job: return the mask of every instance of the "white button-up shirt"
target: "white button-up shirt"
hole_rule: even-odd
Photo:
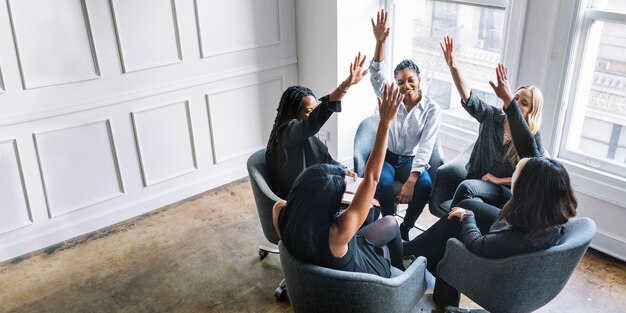
[[[428,162],[432,153],[439,129],[441,118],[441,109],[435,102],[428,97],[423,95],[421,100],[411,111],[407,111],[405,105],[401,102],[396,119],[390,128],[388,140],[388,150],[396,154],[406,156],[414,156],[411,172],[417,172],[421,173],[429,168]],[[370,77],[371,82],[376,94],[382,98],[385,83],[387,82],[384,76],[381,72],[384,67],[384,62],[376,62],[372,60],[369,67]]]

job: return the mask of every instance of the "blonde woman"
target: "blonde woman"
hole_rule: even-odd
[[[520,86],[512,95],[508,83],[508,69],[501,63],[496,68],[497,83],[489,82],[497,97],[503,101],[504,105],[502,109],[488,104],[476,96],[461,75],[455,63],[453,55],[453,39],[445,35],[444,42],[440,44],[446,62],[449,68],[456,87],[462,99],[461,103],[464,109],[480,123],[479,134],[466,167],[468,174],[465,180],[458,186],[452,201],[452,207],[466,199],[478,198],[485,202],[500,208],[511,196],[511,177],[516,165],[521,158],[541,156],[543,150],[539,131],[543,102],[542,92],[535,86]]]

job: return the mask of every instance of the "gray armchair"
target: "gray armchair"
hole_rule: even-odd
[[[375,312],[411,312],[427,289],[425,277],[426,267],[426,259],[422,257],[417,258],[404,272],[392,267],[392,278],[385,278],[372,274],[341,271],[304,263],[291,256],[282,242],[279,242],[280,256],[284,274],[289,287],[289,298],[294,312],[298,313],[311,312],[358,312],[362,313]]]
[[[354,151],[353,153],[354,171],[362,178],[365,165],[373,147],[378,126],[380,119],[379,115],[375,114],[366,118],[359,124],[354,137]],[[430,167],[428,171],[432,178],[434,178],[437,172],[437,170],[444,162],[443,150],[439,139],[437,139],[429,162]]]
[[[467,177],[467,171],[465,167],[469,160],[474,144],[471,145],[453,159],[453,160],[442,165],[437,170],[436,175],[433,175],[433,185],[429,202],[429,209],[432,214],[438,217],[441,217],[449,213],[452,200],[457,187]]]
[[[251,185],[260,221],[265,238],[271,243],[277,245],[280,240],[274,228],[272,215],[273,205],[280,198],[269,188],[269,175],[266,163],[265,154],[266,149],[264,148],[252,154],[247,161],[247,167]],[[269,252],[278,253],[277,248],[271,247],[261,246],[259,252],[261,259],[265,258]]]
[[[454,238],[448,240],[445,255],[437,266],[437,272],[445,281],[488,311],[508,313],[531,312],[543,306],[557,296],[564,287],[582,258],[596,232],[595,222],[588,218],[572,218],[565,226],[564,235],[558,245],[545,250],[535,252],[502,259],[488,259],[477,256],[467,250],[462,242]]]
[[[274,203],[279,199],[269,187],[269,175],[266,163],[265,154],[266,149],[264,148],[254,153],[248,158],[247,165],[250,181],[257,209],[263,232],[266,239],[275,246],[280,240],[274,228],[272,213]],[[267,257],[268,253],[278,253],[278,247],[262,245],[259,248],[259,254],[261,260]],[[275,296],[279,299],[285,298],[286,290],[286,286],[284,278],[275,291]]]

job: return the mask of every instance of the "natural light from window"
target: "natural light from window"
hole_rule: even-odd
[[[565,156],[571,158],[591,167],[600,168],[608,172],[623,176],[626,168],[626,24],[626,1],[594,1],[591,7],[597,11],[586,10],[581,29],[586,35],[578,48],[581,54],[580,61],[582,65],[578,74],[574,74],[571,97],[572,112],[565,129]],[[625,14],[611,14],[616,11],[624,12]],[[613,20],[604,20],[605,16]]]
[[[500,8],[427,0],[416,0],[411,7],[413,11],[412,36],[412,58],[420,66],[423,88],[426,94],[435,100],[445,111],[443,122],[468,129],[477,130],[477,124],[461,106],[459,94],[453,84],[449,70],[443,59],[439,43],[445,34],[453,37],[455,41],[455,56],[457,65],[475,93],[489,104],[501,106],[488,83],[495,78],[494,70],[501,57],[501,53],[504,42],[505,12],[504,8]]]

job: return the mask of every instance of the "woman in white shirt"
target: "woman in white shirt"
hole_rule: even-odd
[[[440,115],[441,109],[435,102],[422,94],[420,87],[421,78],[418,66],[412,60],[404,60],[397,65],[394,71],[394,77],[404,99],[400,106],[396,119],[389,131],[388,144],[385,160],[375,198],[380,202],[383,216],[393,214],[394,202],[401,203],[408,203],[408,207],[404,221],[400,227],[402,238],[408,241],[408,234],[427,202],[432,188],[432,181],[427,171],[430,166],[428,164],[437,136],[441,119]],[[375,53],[369,68],[371,83],[377,95],[381,96],[386,79],[382,73],[384,66],[384,46],[390,30],[386,25],[387,19],[387,12],[381,10],[377,15],[376,21],[371,20],[376,43]],[[402,189],[398,196],[394,198],[394,181],[399,181],[403,183]]]

